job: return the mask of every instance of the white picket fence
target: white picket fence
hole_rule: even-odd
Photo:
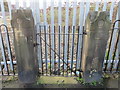
[[[82,34],[83,29],[82,31],[84,24],[85,26],[85,20],[88,14],[91,9],[91,5],[93,5],[93,2],[89,2],[91,1],[89,0],[84,1],[86,2],[80,2],[82,1],[75,0],[72,2],[68,0],[64,1],[60,0],[54,0],[46,1],[48,0],[43,0],[43,3],[42,0],[17,0],[17,2],[14,2],[15,7],[13,8],[13,5],[10,3],[13,3],[12,0],[7,0],[8,4],[9,14],[10,21],[12,18],[12,17],[11,13],[12,9],[18,9],[21,7],[24,8],[28,8],[29,6],[32,10],[36,26],[38,24],[51,25],[51,28],[52,32],[50,33],[54,33],[55,18],[54,17],[54,7],[58,7],[58,12],[57,10],[58,16],[58,24],[61,28],[63,23],[62,18],[62,12],[63,6],[65,9],[65,22],[64,20],[65,26],[65,34],[69,33],[68,32],[68,28],[70,20],[72,19],[72,26],[76,26],[76,17],[79,16],[79,26],[80,26],[79,31]],[[120,7],[120,3],[114,2],[114,0],[111,0],[111,3],[106,0],[102,1],[104,2],[94,2],[95,3],[94,7],[95,7],[93,11],[109,11],[110,15],[110,17],[109,19],[113,22],[114,19],[112,18],[120,19],[120,14],[117,14],[119,13],[120,13],[120,8],[118,8],[118,3]],[[2,18],[0,18],[3,23],[8,26],[7,18],[3,0],[0,0],[0,1],[1,8]],[[0,47],[2,55],[2,60],[0,66],[0,72],[1,70],[1,65],[5,65],[5,69],[6,67],[5,61],[6,61],[3,48],[2,47],[3,44],[0,38]],[[114,50],[114,46],[116,39],[116,35],[117,31],[115,31],[114,34],[112,42],[112,44],[109,57],[110,61],[112,58],[112,54]],[[13,70],[12,61],[11,59],[9,47],[8,41],[6,38],[7,50],[8,48],[9,61],[6,62],[9,64],[10,64],[10,69]],[[68,40],[67,42],[68,38],[69,37],[65,36],[65,43],[64,60],[67,60],[67,50],[68,44],[67,46]],[[81,59],[80,55],[81,49],[81,37],[82,39],[81,35],[79,38],[79,42],[78,55],[77,59]],[[51,21],[49,24],[47,20],[48,16],[47,13],[47,8],[48,8],[51,7],[50,10],[51,13],[50,14]],[[51,46],[54,50],[54,36],[51,36]],[[69,17],[69,13],[72,12],[68,9],[73,8],[73,14],[72,18]],[[40,54],[38,55],[39,65],[40,67],[41,65],[40,58],[41,58]],[[52,51],[51,50],[52,60],[54,60],[54,52]],[[116,59],[117,61],[118,59],[118,50],[117,48]],[[41,19],[40,15],[43,14],[43,21],[45,22],[42,22],[42,17]],[[38,44],[40,42],[39,37],[37,37]],[[40,51],[40,47],[38,47],[38,53],[41,53]],[[77,8],[79,8],[79,15],[77,13]],[[39,27],[37,27],[37,33],[39,33]],[[114,11],[117,10],[117,13],[116,15]],[[118,26],[118,22],[115,27],[117,28]],[[42,8],[44,10],[41,12]],[[52,65],[54,66],[54,61]],[[6,33],[5,30],[4,33]],[[16,63],[16,61],[13,62]],[[43,8],[40,7],[42,6]],[[6,35],[5,37],[7,37]],[[6,68],[5,70],[7,70]],[[48,47],[47,48],[48,50]],[[72,51],[71,52],[72,54]]]

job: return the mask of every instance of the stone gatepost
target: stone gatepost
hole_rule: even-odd
[[[38,63],[36,59],[36,45],[35,47],[36,39],[35,31],[34,20],[32,15],[32,11],[29,9],[19,9],[17,10],[13,10],[12,13],[12,19],[11,23],[14,33],[14,38],[15,50],[17,63],[18,71],[18,75],[20,83],[25,84],[34,83],[36,80],[36,78],[38,74]]]
[[[82,63],[83,77],[85,81],[85,82],[90,83],[88,82],[100,81],[100,80],[102,76],[102,69],[105,53],[107,44],[109,37],[110,30],[111,28],[111,24],[109,20],[109,13],[107,12],[101,12],[93,11],[95,12],[90,12],[87,17],[85,27],[86,35],[83,36],[83,46],[82,59]]]

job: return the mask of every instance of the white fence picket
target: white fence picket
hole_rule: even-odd
[[[2,55],[2,56],[4,63],[5,69],[7,72],[7,64],[5,63],[6,61],[4,49],[2,40],[2,36],[0,32],[0,44]]]
[[[117,34],[119,30],[114,30],[114,33],[112,41],[113,40],[112,44],[113,43],[111,47],[111,53],[109,54],[112,54],[114,50],[115,45],[117,37],[118,34]],[[118,9],[117,13],[116,20],[120,20],[120,1],[118,4]],[[118,50],[119,46],[118,48],[119,44],[118,43],[116,54],[116,55],[115,59],[118,60],[119,58],[119,53],[120,51],[118,51],[119,49]],[[119,26],[119,22],[117,22],[115,26],[115,28],[118,28]],[[110,58],[112,58],[111,56]],[[120,40],[119,41],[120,43]]]
[[[77,30],[73,29],[73,26],[75,26],[76,25],[76,7],[77,7],[77,0],[76,0],[73,2],[73,21],[72,21],[72,34],[74,34],[75,31]],[[74,38],[74,36],[72,36],[71,50],[70,50],[71,52],[70,51],[71,61],[72,61],[72,57],[74,57],[74,47],[72,48],[72,45],[74,45],[74,39],[73,38]],[[74,30],[74,31],[73,30]],[[72,64],[72,63],[71,64]]]
[[[95,11],[99,11],[99,3],[101,2],[96,2]]]
[[[11,11],[12,10],[11,5],[11,0],[7,0],[8,4],[9,13],[10,17],[10,20],[12,20],[12,16]]]
[[[40,33],[40,29],[39,25],[41,24],[40,19],[40,13],[39,4],[39,0],[36,0],[35,4],[36,3],[35,7],[36,11],[36,15],[35,13],[36,17],[36,27],[37,33]],[[37,43],[39,44],[37,50],[37,57],[40,69],[42,67],[41,56],[42,58],[41,53],[42,53],[40,43],[40,37],[41,36],[37,35]]]
[[[19,0],[17,1],[15,1],[15,5],[16,9],[19,9]]]
[[[0,43],[2,55],[4,63],[5,69],[7,72],[7,64],[5,63],[6,61],[4,49],[2,40],[2,36],[0,32]],[[3,0],[1,0],[1,4],[2,16],[5,17],[4,9],[4,5]],[[2,22],[6,22],[5,18],[2,18],[5,20]]]
[[[43,3],[43,12],[44,24],[46,27],[45,26],[46,30],[46,33],[48,33],[48,29],[47,20],[46,7],[46,0],[44,0]],[[45,58],[47,61],[48,57],[48,48],[47,44],[45,44],[46,49],[45,52],[46,52],[45,54]],[[46,35],[46,43],[49,43],[48,42],[48,35]],[[47,67],[48,69],[48,65],[46,65]],[[48,64],[48,62],[45,63]]]
[[[0,71],[2,71],[1,62],[0,64]]]
[[[118,55],[120,59],[120,37],[119,37],[119,42],[118,42]],[[118,3],[118,18],[120,20],[120,2]],[[119,27],[120,27],[120,24]],[[118,59],[119,60],[119,59]],[[120,61],[119,62],[120,62]]]
[[[6,36],[6,41],[8,52],[9,59],[11,63],[10,64],[11,70],[13,70],[12,57],[11,53],[10,48],[9,42],[7,34],[5,34]],[[7,23],[5,13],[4,3],[3,0],[1,0],[1,8],[3,19],[4,24],[7,25]],[[5,27],[4,31],[5,29],[5,32],[7,32]]]
[[[79,30],[79,34],[81,34],[83,33],[83,29],[84,17],[85,8],[84,7],[84,2],[80,2],[80,8],[79,21],[79,27],[80,25]],[[78,60],[77,65],[77,69],[79,69],[81,60],[81,50],[82,46],[81,48],[82,42],[82,36],[80,35],[79,36],[78,49],[77,62]]]
[[[113,35],[112,41],[111,44],[112,42],[110,50],[109,59],[112,60],[113,53],[116,40],[117,32],[117,30],[114,30]],[[118,28],[118,21],[115,25],[115,28]],[[118,20],[118,12],[117,10],[116,20]]]
[[[118,43],[116,55],[116,59],[119,60],[120,56],[119,58],[120,52],[120,36],[119,38],[119,42]],[[120,1],[118,4],[118,11],[117,16],[118,14],[117,19],[120,20]],[[117,23],[118,25],[118,27],[120,27],[119,23]]]
[[[26,0],[23,0],[23,6],[25,10],[27,6],[26,5]]]
[[[54,0],[51,0],[51,33],[54,33]],[[54,59],[55,55],[54,51],[51,50],[51,54],[52,64],[52,69],[54,69]],[[51,35],[51,46],[53,50],[55,49],[54,44],[54,35]]]
[[[83,13],[85,13],[84,17],[84,21],[83,26],[85,26],[85,21],[90,9],[90,0],[87,0],[85,7],[85,12]]]
[[[104,0],[102,11],[106,11],[107,7],[107,0]]]
[[[73,26],[77,25],[76,24],[76,12],[77,4],[77,0],[75,0],[73,3]]]
[[[110,20],[112,21],[113,14],[114,6],[115,2],[112,2],[110,9]]]
[[[62,4],[61,0],[59,0],[58,5],[58,25],[61,26],[62,22],[61,24],[62,18],[62,14],[61,16],[62,10]]]
[[[46,0],[44,0],[43,3],[43,13],[44,21],[44,25],[47,25],[47,20],[46,7]]]
[[[34,6],[35,2],[34,0],[30,0],[30,7],[32,11],[33,16],[34,18],[35,24],[36,26],[36,22],[35,13],[35,6],[34,8],[35,4]]]
[[[65,18],[66,16],[65,23],[65,34],[69,34],[68,33],[68,29],[69,23],[69,0],[66,0],[66,13]],[[65,40],[64,53],[64,61],[67,62],[67,55],[68,43],[68,36],[67,35],[65,36]],[[64,65],[64,69],[66,66],[67,65]]]
[[[60,30],[59,33],[61,34],[62,30],[61,27],[62,29],[62,4],[61,0],[59,0],[58,5],[58,25]],[[58,38],[60,38],[60,40],[58,40],[58,46],[59,44],[58,49],[58,53],[61,57],[60,53],[61,55],[61,36],[62,35],[58,35]],[[59,64],[58,67],[60,70],[60,63],[57,64]],[[60,57],[59,58],[60,60]]]

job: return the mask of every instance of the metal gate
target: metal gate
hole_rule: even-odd
[[[79,51],[77,51],[81,49],[81,47],[79,45],[80,40],[80,36],[84,35],[82,33],[81,35],[78,29],[80,28],[76,26],[68,27],[68,32],[65,32],[65,25],[64,27],[58,26],[54,26],[54,30],[52,33],[51,29],[51,26],[39,26],[39,33],[37,34],[39,38],[39,41],[40,45],[38,46],[40,49],[40,64],[39,62],[40,70],[41,74],[46,75],[55,75],[70,76],[74,76],[79,75],[79,74],[81,71],[80,62],[81,64],[80,56],[78,55],[81,55]],[[65,46],[65,45],[67,41],[67,48]],[[67,50],[67,52],[65,52],[65,49],[68,49]]]

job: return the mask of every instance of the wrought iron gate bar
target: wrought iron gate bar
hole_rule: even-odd
[[[111,68],[110,72],[112,72],[112,70],[115,58],[117,48],[119,40],[120,34],[120,29],[119,29],[117,37],[117,41],[116,41],[114,50],[112,58],[113,62],[112,60]],[[119,21],[120,21],[120,20],[119,19]]]
[[[63,34],[63,46],[64,44],[63,49],[63,58],[62,62],[63,60],[63,65],[62,70],[63,68],[63,74],[62,74],[64,77],[64,61],[65,63],[64,58],[64,52],[65,48],[64,50],[65,46],[64,43],[65,45],[65,36]],[[64,25],[63,33],[65,33],[65,27]],[[66,62],[66,64],[67,64],[67,63]]]
[[[108,48],[108,52],[105,65],[106,65],[103,71],[106,72],[107,71],[107,67],[109,58],[110,49],[112,44],[112,40],[114,29],[118,29],[116,28],[114,28],[116,23],[119,22],[120,22],[120,20],[116,20],[113,24],[112,30],[110,38],[110,42]],[[113,60],[115,57],[115,53],[117,52],[115,52],[117,48],[117,44],[119,39],[120,28],[118,28],[119,31],[117,41],[115,46],[115,50],[113,56]],[[112,64],[113,66],[113,62],[112,60]]]
[[[61,49],[61,37],[59,33],[58,38],[58,46],[59,44],[58,49],[58,51],[59,57],[61,52],[60,47]],[[60,72],[60,57],[59,58],[58,56],[59,61],[58,62],[58,72]],[[58,31],[60,34],[61,32],[61,26],[59,26]]]
[[[52,73],[51,66],[51,49],[49,50],[50,52],[50,76],[52,74],[51,71]],[[49,44],[51,48],[51,36],[49,35]],[[49,25],[49,33],[51,32],[50,29],[51,30]]]
[[[54,65],[55,63],[54,68],[54,73],[56,73],[56,65],[57,67],[56,59],[56,55],[54,55]],[[54,35],[54,49],[56,52],[56,35]],[[54,33],[56,33],[55,26],[54,27]]]
[[[3,51],[5,55],[5,59],[6,59],[6,55],[5,48],[3,41],[1,30],[2,27],[6,27],[4,29],[6,33],[7,38],[6,36],[8,43],[9,48],[8,46],[9,50],[10,58],[13,70],[12,71],[15,76],[14,63],[13,65],[12,53],[10,45],[10,41],[8,32],[8,28],[5,24],[1,24],[0,27],[0,32],[1,36],[0,34],[1,38],[1,42],[3,43],[3,50],[5,51]],[[7,60],[5,60],[5,64],[7,68],[7,72],[9,76],[9,70],[7,62]],[[2,75],[4,75],[3,70],[2,68]]]

